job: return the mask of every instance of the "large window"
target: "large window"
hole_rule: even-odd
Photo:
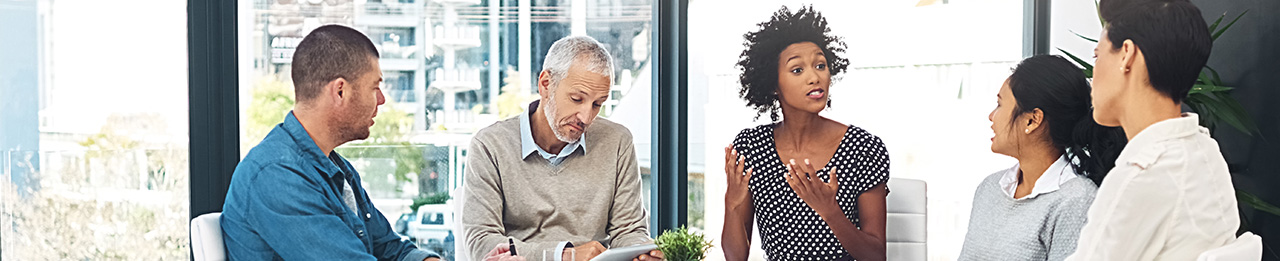
[[[184,260],[188,258],[188,195],[187,34],[185,1],[0,1],[0,46],[0,92],[4,92],[0,134],[0,260]]]
[[[614,58],[616,69],[612,95],[600,115],[628,127],[633,135],[648,196],[650,132],[650,54],[651,0],[536,0],[364,0],[293,1],[241,0],[239,39],[240,70],[241,154],[247,153],[294,105],[289,72],[293,48],[312,29],[325,24],[344,24],[365,32],[380,50],[387,104],[381,106],[370,139],[347,144],[336,149],[356,166],[375,205],[405,238],[415,240],[420,246],[444,253],[449,260],[461,235],[454,231],[461,213],[454,213],[458,200],[451,196],[462,184],[468,146],[473,133],[501,119],[514,117],[538,97],[534,84],[544,56],[553,41],[569,35],[590,35],[606,45]]]
[[[990,152],[988,139],[991,135],[987,115],[995,105],[995,94],[1022,54],[1023,0],[982,1],[940,0],[936,1],[816,1],[811,4],[828,19],[833,34],[843,37],[848,46],[845,56],[851,63],[850,69],[833,83],[831,93],[833,104],[823,115],[838,121],[863,128],[883,139],[889,151],[891,162],[891,177],[918,179],[928,182],[928,252],[930,260],[954,260],[959,252],[966,230],[971,202],[976,186],[986,175],[1011,166],[1014,160]],[[723,172],[723,147],[729,145],[740,130],[769,122],[769,116],[753,121],[755,114],[738,95],[740,70],[734,66],[743,47],[742,35],[753,30],[784,4],[797,11],[802,3],[797,1],[769,1],[743,5],[730,1],[692,1],[689,8],[689,198],[689,224],[713,236],[720,236],[723,225],[726,178]],[[753,259],[762,259],[759,239],[753,241]],[[718,247],[708,254],[709,260],[720,260],[724,256]]]

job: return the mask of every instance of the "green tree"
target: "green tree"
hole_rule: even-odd
[[[188,151],[184,144],[151,141],[147,138],[164,135],[167,125],[162,115],[151,113],[111,114],[98,133],[89,135],[79,142],[85,150],[53,151],[40,151],[42,169],[22,168],[0,174],[0,179],[11,180],[10,174],[21,172],[39,185],[19,188],[10,182],[0,182],[0,197],[5,199],[0,225],[5,259],[24,260],[179,260],[188,258],[187,217],[188,213]],[[17,155],[7,160],[25,161],[16,166],[32,166],[34,158]]]
[[[258,144],[275,125],[283,122],[286,114],[292,109],[295,104],[293,89],[291,84],[279,80],[274,76],[261,77],[253,86],[251,102],[245,113],[246,117],[243,128],[245,133],[241,142],[241,153],[247,153],[252,146]]]
[[[530,102],[539,98],[539,96],[531,92],[529,88],[525,87],[518,78],[520,72],[512,70],[507,73],[508,77],[504,81],[506,84],[501,87],[501,92],[498,98],[497,105],[498,119],[504,119],[509,118],[517,115],[521,112],[526,110],[525,106]]]

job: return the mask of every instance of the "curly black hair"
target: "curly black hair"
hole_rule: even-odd
[[[738,96],[747,101],[747,105],[757,111],[756,119],[768,111],[773,121],[778,122],[780,107],[777,94],[778,84],[778,62],[780,53],[791,44],[806,42],[813,43],[822,49],[828,63],[829,71],[833,77],[847,69],[850,61],[839,56],[847,47],[840,37],[831,35],[826,19],[811,6],[806,6],[794,13],[784,6],[774,14],[769,21],[758,24],[759,30],[745,34],[744,51],[740,54],[740,59],[736,65],[743,70],[738,79],[742,85]],[[830,99],[826,106],[830,107]]]

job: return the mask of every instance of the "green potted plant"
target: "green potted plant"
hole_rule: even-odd
[[[665,260],[682,261],[700,261],[704,259],[708,250],[712,247],[711,241],[705,238],[703,234],[689,230],[683,226],[678,229],[664,231],[655,241],[659,251],[663,253]]]

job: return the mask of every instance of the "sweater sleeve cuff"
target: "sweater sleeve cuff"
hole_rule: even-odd
[[[438,258],[442,257],[440,255],[432,251],[420,249],[414,249],[409,253],[404,256],[400,261],[421,261],[433,257]]]
[[[572,243],[567,241],[563,241],[565,242],[560,242],[555,249],[555,253],[563,253],[565,248],[572,248],[574,247]],[[559,255],[554,256],[554,261],[562,261],[563,255],[563,254]],[[576,252],[575,255],[576,257]]]

